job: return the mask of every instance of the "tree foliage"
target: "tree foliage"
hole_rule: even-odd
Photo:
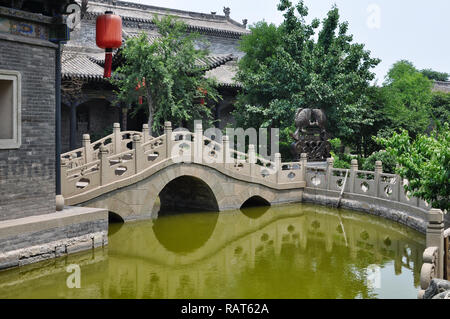
[[[430,116],[430,110],[432,95],[431,90],[432,86],[432,82],[415,68],[411,62],[403,60],[394,64],[387,74],[384,90],[386,104],[383,111],[390,121],[390,125],[392,129],[405,129],[414,137],[424,132],[431,123]]]
[[[193,33],[187,34],[186,24],[171,17],[165,17],[160,20],[155,16],[154,21],[161,36],[150,40],[145,32],[138,36],[127,40],[121,52],[125,62],[116,70],[113,82],[118,88],[117,92],[118,100],[132,106],[135,114],[139,109],[144,108],[149,118],[150,129],[158,131],[163,127],[164,121],[171,121],[180,126],[185,122],[190,122],[197,119],[211,120],[211,111],[207,104],[209,100],[216,102],[219,98],[214,80],[204,78],[204,69],[198,66],[198,62],[206,56],[208,51],[196,48],[196,42],[200,41],[198,35]]]
[[[353,42],[353,36],[348,34],[348,23],[339,21],[338,7],[333,7],[322,22],[315,18],[309,25],[305,20],[309,11],[301,0],[294,6],[289,0],[281,0],[277,8],[284,13],[284,22],[278,27],[272,24],[261,22],[251,27],[252,33],[243,37],[240,48],[246,55],[240,60],[237,80],[243,85],[243,93],[239,95],[234,114],[238,125],[244,127],[278,127],[283,132],[293,126],[295,111],[299,108],[323,108],[328,116],[329,131],[334,135],[346,141],[353,138],[355,132],[360,131],[362,123],[369,125],[371,120],[366,117],[367,93],[370,81],[375,79],[371,69],[379,63],[378,59],[371,58],[370,52],[364,49],[364,45]]]
[[[448,81],[448,79],[450,76],[450,74],[442,72],[435,71],[431,69],[425,69],[420,71],[423,75],[427,77],[428,79],[436,81]]]
[[[391,138],[378,138],[377,141],[386,147],[387,152],[394,156],[400,165],[395,171],[410,182],[404,188],[414,196],[418,197],[430,203],[433,207],[448,211],[450,204],[450,128],[448,122],[443,125],[439,125],[436,131],[431,135],[419,134],[415,140],[410,137],[407,131],[403,130],[401,134],[395,132]]]

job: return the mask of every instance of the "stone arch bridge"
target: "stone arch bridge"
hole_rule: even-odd
[[[221,141],[216,141],[203,135],[202,125],[197,125],[194,132],[183,131],[179,132],[173,131],[171,123],[167,121],[163,135],[155,138],[150,136],[148,126],[144,125],[142,132],[129,131],[121,132],[119,124],[114,124],[113,134],[91,144],[89,135],[83,135],[83,147],[62,155],[62,183],[63,195],[67,205],[79,205],[107,209],[125,221],[155,218],[160,210],[173,211],[177,210],[218,211],[237,209],[247,205],[267,205],[302,201],[303,190],[306,185],[304,178],[306,165],[306,157],[302,163],[281,163],[281,154],[275,154],[273,161],[257,156],[254,146],[250,144],[248,154],[241,153],[230,148],[228,137],[224,136]]]

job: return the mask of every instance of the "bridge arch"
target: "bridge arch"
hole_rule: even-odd
[[[270,202],[261,196],[259,195],[254,195],[249,198],[242,204],[240,208],[242,209],[254,207],[267,206],[271,206]]]
[[[161,208],[166,209],[178,208],[183,209],[187,207],[196,211],[223,211],[240,209],[243,204],[250,199],[258,198],[261,203],[268,204],[292,202],[301,200],[302,190],[276,190],[259,184],[242,181],[224,174],[218,170],[200,164],[190,163],[170,163],[154,171],[149,170],[146,177],[132,183],[131,178],[128,186],[117,187],[109,192],[89,200],[84,201],[80,200],[78,204],[89,207],[106,209],[119,215],[125,222],[129,221],[151,219],[156,219]],[[183,196],[183,206],[176,202]],[[188,192],[179,190],[184,188],[189,188]],[[173,194],[178,199],[174,200]]]
[[[170,213],[196,211],[210,211],[219,212],[219,207],[217,201],[216,196],[208,184],[201,179],[195,176],[183,175],[184,176],[177,177],[168,182],[164,187],[159,194],[160,202],[160,213]]]

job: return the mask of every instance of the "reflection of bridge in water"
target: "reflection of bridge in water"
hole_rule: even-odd
[[[349,298],[372,296],[365,282],[365,271],[369,265],[376,264],[382,267],[393,263],[396,274],[402,273],[402,268],[410,269],[414,274],[410,285],[418,285],[424,245],[424,239],[414,231],[400,225],[364,215],[306,205],[295,205],[271,208],[259,218],[250,218],[240,212],[216,214],[194,215],[187,228],[183,229],[184,216],[174,216],[144,223],[126,225],[111,235],[108,257],[96,264],[81,268],[88,296],[77,296],[95,298],[173,298],[270,297],[275,296],[289,298]],[[79,292],[69,291],[71,297],[76,297]],[[200,237],[195,235],[197,231],[207,236]],[[168,227],[177,227],[170,232],[166,232]],[[60,289],[59,294],[68,294],[64,289]],[[276,293],[269,293],[270,289],[277,289]],[[252,210],[247,210],[246,215],[253,214]],[[236,287],[247,287],[237,291]],[[272,271],[274,267],[280,271]]]

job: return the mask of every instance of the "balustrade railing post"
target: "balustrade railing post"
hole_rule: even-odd
[[[101,145],[99,150],[100,168],[100,186],[107,184],[107,177],[109,164],[108,161],[108,151],[106,147],[107,146]]]
[[[167,121],[164,125],[165,142],[166,146],[166,158],[172,159],[172,145],[173,135],[172,126],[171,122]]]
[[[61,187],[62,189],[61,194],[63,195],[67,194],[67,170],[69,169],[68,164],[66,160],[62,159],[61,162],[61,167],[60,171],[61,175]]]
[[[226,168],[228,163],[231,163],[230,158],[230,148],[229,137],[227,136],[223,136],[222,139],[223,158],[223,164],[224,168]]]
[[[144,144],[150,141],[150,132],[148,124],[143,124],[142,132],[143,134],[143,142]]]
[[[358,167],[358,161],[355,159],[354,158],[351,162],[350,170],[349,183],[349,188],[351,193],[355,193],[356,171],[357,173]]]
[[[257,162],[256,158],[256,154],[255,145],[251,144],[250,146],[249,144],[248,155],[248,161],[250,168],[250,176],[253,177],[255,173],[255,165]]]
[[[307,162],[307,155],[306,153],[302,153],[300,158],[301,172],[302,181],[305,181],[306,183]]]
[[[194,133],[194,163],[201,164],[203,163],[203,130],[202,123],[197,123],[195,124]]]
[[[439,209],[431,209],[428,214],[428,223],[426,233],[426,247],[438,247],[438,259],[436,262],[436,277],[439,279],[443,279],[444,269],[444,213]]]
[[[84,134],[83,136],[82,143],[84,151],[84,159],[85,164],[86,164],[90,163],[93,159],[92,158],[92,149],[90,139],[90,135],[88,134]]]
[[[276,153],[275,156],[275,160],[276,178],[276,183],[279,184],[281,180],[282,166],[282,160],[281,155],[280,153]]]
[[[122,140],[121,136],[121,132],[120,123],[114,123],[113,126],[113,148],[114,146],[113,153],[115,154],[119,154],[121,151],[121,140]]]
[[[374,173],[375,171],[374,178],[374,182],[376,189],[375,195],[378,199],[380,196],[380,189],[381,175],[383,172],[382,162],[380,161],[376,161],[375,164],[375,168]]]
[[[327,190],[330,190],[331,186],[331,177],[333,176],[334,160],[333,158],[328,158],[327,161],[327,182]]]
[[[144,152],[142,146],[141,137],[138,135],[133,135],[133,138],[132,147],[134,151],[135,161],[135,173],[137,174],[141,171],[143,170],[144,156]]]

